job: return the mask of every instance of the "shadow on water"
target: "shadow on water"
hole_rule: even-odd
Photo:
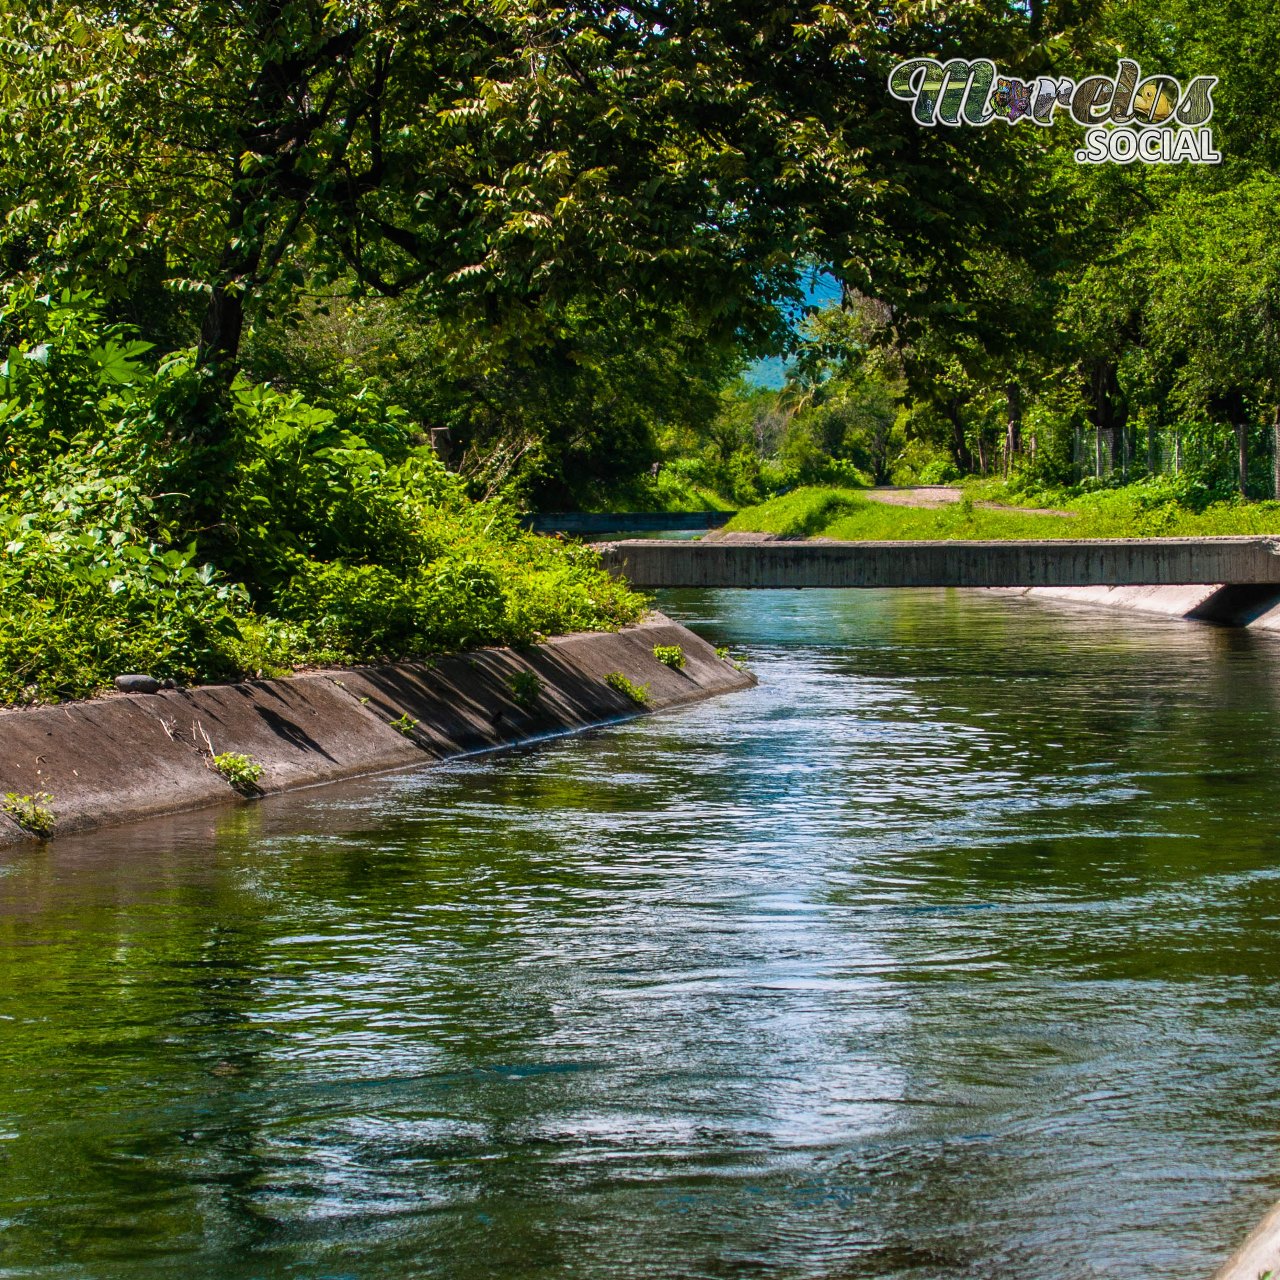
[[[0,1276],[629,1277],[1205,1277],[1280,1188],[1274,1140],[1280,1109],[1274,1030],[1280,1011],[1274,942],[1280,899],[1273,779],[1280,760],[1280,644],[1244,632],[1056,607],[975,592],[671,592],[661,607],[750,656],[759,688],[571,739],[3,852],[0,864]]]

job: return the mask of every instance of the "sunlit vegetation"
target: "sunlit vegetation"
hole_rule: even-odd
[[[919,507],[886,504],[852,489],[805,487],[739,512],[725,528],[797,537],[822,537],[845,540],[1029,539],[1280,534],[1280,502],[1206,501],[1173,484],[1157,480],[1085,493],[1059,489],[1011,490],[1005,485],[966,486],[958,500],[937,506]]]
[[[1280,130],[1268,86],[1280,15],[1186,0],[955,6],[909,1],[893,11],[798,4],[384,6],[353,0],[247,6],[227,0],[0,5],[0,433],[0,704],[85,696],[126,671],[191,683],[328,663],[419,655],[633,621],[643,603],[604,578],[591,551],[523,533],[528,510],[745,508],[807,486],[821,491],[749,518],[796,530],[870,536],[1030,531],[1270,531],[1269,509],[1215,503],[1272,498],[1280,400]],[[921,129],[886,92],[887,71],[904,57],[976,49],[1019,76],[1107,68],[1119,50],[1171,76],[1219,75],[1214,126],[1222,166],[1079,166],[1076,126]],[[1071,518],[971,509],[875,510],[856,499],[866,484],[941,484],[975,477],[1009,482],[1008,504],[1052,488]],[[758,356],[786,354],[786,386],[764,391],[742,379]],[[837,283],[838,304],[804,314],[805,281],[819,271]],[[1169,483],[1108,502],[1087,491],[1158,477]]]

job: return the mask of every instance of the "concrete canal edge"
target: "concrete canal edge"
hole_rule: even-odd
[[[1263,1280],[1268,1277],[1280,1279],[1280,1205],[1275,1205],[1240,1247],[1214,1275],[1212,1280]]]
[[[49,795],[55,835],[242,799],[211,763],[213,753],[233,752],[248,756],[263,769],[256,788],[262,794],[420,764],[607,723],[752,686],[756,679],[719,656],[706,640],[656,612],[639,624],[616,632],[576,633],[523,649],[484,649],[428,662],[408,662],[141,695],[117,695],[81,702],[0,712],[0,794]],[[604,679],[614,671],[649,690],[643,709]],[[34,838],[9,817],[0,815],[0,846]],[[679,646],[685,658],[683,670],[672,669],[654,657],[654,646]]]
[[[1280,588],[1265,584],[1247,585],[1209,584],[1204,585],[1130,586],[1099,586],[994,588],[1002,594],[1017,594],[1028,598],[1214,623],[1280,633]]]

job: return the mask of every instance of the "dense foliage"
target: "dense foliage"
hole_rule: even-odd
[[[367,394],[341,395],[325,407],[240,378],[232,385],[228,420],[237,463],[224,475],[204,471],[204,455],[173,428],[202,387],[190,353],[155,363],[126,329],[104,324],[91,299],[71,295],[30,299],[4,317],[10,333],[26,332],[0,368],[0,417],[6,425],[9,459],[0,487],[0,701],[13,702],[88,694],[124,671],[188,681],[285,670],[300,664],[425,654],[474,644],[527,642],[549,633],[614,626],[637,617],[642,604],[603,574],[592,552],[525,534],[506,504],[472,501],[427,445],[415,440],[403,413]],[[215,527],[193,527],[191,512],[206,509],[215,493],[219,515]]]
[[[1173,474],[1172,507],[1204,521],[1203,501],[1272,496],[1280,418],[1280,226],[1274,69],[1280,19],[1270,8],[1184,0],[987,0],[871,6],[712,0],[646,6],[489,0],[430,6],[398,0],[0,0],[0,445],[1,449],[0,696],[8,701],[84,693],[128,666],[185,679],[452,647],[629,619],[638,604],[601,577],[589,553],[527,538],[514,515],[521,508],[746,506],[799,485],[942,482],[977,473],[1022,486],[1091,486]],[[1222,165],[1078,165],[1076,127],[921,128],[885,87],[890,67],[913,55],[987,57],[1020,77],[1111,71],[1121,55],[1178,78],[1217,74],[1215,129]],[[777,395],[741,380],[755,357],[786,352],[788,382]],[[839,284],[841,304],[804,315],[803,280],[816,269]]]
[[[737,513],[726,527],[730,530],[767,532],[788,536],[821,536],[844,540],[1032,539],[1214,536],[1228,534],[1273,534],[1280,530],[1280,502],[1214,498],[1202,488],[1171,478],[1151,478],[1125,486],[1084,492],[1058,488],[1019,490],[997,482],[973,484],[944,502],[901,505],[881,501],[861,490],[826,486],[805,486]]]
[[[1280,191],[1275,174],[1280,116],[1272,91],[1280,30],[1275,8],[1137,1],[1060,14],[1040,12],[1042,40],[1017,39],[1016,25],[986,32],[979,50],[1018,76],[1112,73],[1120,56],[1177,78],[1217,75],[1212,126],[1221,165],[1081,165],[1073,154],[1083,138],[1077,126],[915,130],[927,139],[903,138],[900,205],[857,271],[834,256],[825,263],[844,286],[844,301],[800,326],[784,389],[770,407],[784,419],[759,447],[741,431],[737,474],[753,473],[755,485],[721,485],[719,492],[755,499],[798,483],[848,482],[852,469],[872,483],[935,483],[974,474],[1043,485],[1120,484],[1150,476],[1177,476],[1218,496],[1276,496],[1280,369],[1276,319],[1280,296]],[[977,43],[956,43],[975,13],[946,5],[929,37],[933,56],[976,55]],[[742,396],[700,438],[697,455],[707,458],[726,424],[749,410]]]

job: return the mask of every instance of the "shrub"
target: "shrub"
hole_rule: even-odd
[[[237,619],[250,613],[246,593],[208,564],[200,564],[193,546],[165,548],[109,513],[77,506],[66,490],[52,490],[44,496],[61,502],[61,510],[0,510],[0,542],[6,553],[0,560],[0,702],[13,703],[88,695],[121,672],[142,670],[183,682],[231,676],[238,668],[229,646],[243,639]]]
[[[403,414],[363,388],[342,388],[324,406],[238,379],[222,409],[228,444],[220,453],[199,443],[210,392],[187,352],[147,365],[147,348],[123,328],[107,326],[88,298],[37,299],[19,291],[0,319],[11,347],[0,368],[0,424],[6,449],[0,485],[0,705],[89,696],[124,671],[145,671],[186,684],[258,674],[282,674],[300,665],[419,656],[484,644],[529,642],[568,631],[610,629],[639,619],[647,602],[605,574],[592,550],[530,535],[501,502],[470,502],[462,485],[414,435]]]

